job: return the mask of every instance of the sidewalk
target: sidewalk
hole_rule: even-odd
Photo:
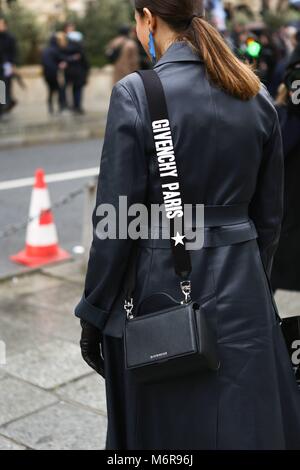
[[[106,425],[105,381],[92,372],[82,360],[78,343],[80,334],[79,320],[73,315],[73,310],[82,293],[83,285],[83,271],[79,262],[70,262],[46,268],[38,272],[0,282],[0,340],[6,342],[7,354],[7,365],[0,367],[0,450],[11,449],[69,450],[74,449],[105,449]],[[279,292],[276,297],[279,310],[282,316],[298,315],[300,311],[300,293]]]
[[[74,116],[71,112],[66,112],[61,115],[49,115],[47,109],[47,89],[39,66],[23,67],[20,71],[27,89],[21,89],[18,84],[14,82],[14,95],[18,102],[17,107],[0,121],[0,149],[4,148],[42,143],[47,143],[103,136],[112,84],[111,86],[112,66],[107,66],[101,69],[92,69],[87,87],[84,92],[84,107],[86,114],[82,116]]]
[[[86,365],[82,359],[79,347],[80,330],[79,321],[73,314],[74,307],[80,298],[83,287],[83,276],[79,263],[69,262],[64,264],[46,268],[38,272],[4,281],[0,285],[0,340],[6,343],[6,366],[0,366],[0,450],[19,449],[50,449],[54,450],[89,449],[104,449],[106,434],[105,382]]]

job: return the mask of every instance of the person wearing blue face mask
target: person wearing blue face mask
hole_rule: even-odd
[[[249,65],[240,62],[219,33],[207,20],[202,0],[134,0],[137,36],[152,63],[153,70],[134,72],[117,82],[112,91],[100,167],[96,205],[93,214],[93,239],[83,294],[74,311],[83,326],[80,342],[83,359],[105,379],[108,423],[106,450],[300,450],[300,396],[281,328],[281,320],[273,295],[270,280],[274,255],[279,242],[283,213],[284,165],[280,127],[276,110],[269,94]],[[109,207],[119,210],[120,196],[126,196],[127,207],[146,206],[148,213],[162,203],[166,213],[169,196],[172,208],[167,217],[179,212],[178,218],[183,217],[185,205],[204,205],[203,248],[186,248],[186,233],[166,238],[160,235],[165,226],[149,217],[149,237],[105,237],[99,226],[103,222],[102,209]],[[149,383],[140,383],[131,369],[166,370],[176,352],[191,351],[204,340],[191,334],[195,327],[195,316],[182,329],[178,308],[191,308],[190,297],[203,314],[217,346],[220,367],[204,371],[187,369],[185,376],[163,375]],[[173,305],[177,318],[170,314],[159,329],[152,328]],[[125,233],[130,232],[131,218],[124,225],[121,216],[117,223]],[[184,361],[188,359],[180,355],[182,372]]]

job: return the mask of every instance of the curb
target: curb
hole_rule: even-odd
[[[20,278],[25,277],[36,274],[40,274],[42,276],[58,279],[62,281],[76,283],[80,281],[75,281],[70,278],[67,274],[63,275],[52,273],[49,269],[65,265],[73,265],[73,267],[80,269],[80,267],[82,260],[78,259],[73,256],[69,260],[65,261],[58,262],[43,266],[35,268],[28,268],[24,266],[21,271],[12,271],[6,274],[0,275],[0,285],[9,281],[15,278],[19,279]]]
[[[42,274],[41,269],[42,268],[33,268],[35,269],[29,268],[24,268],[24,270],[20,271],[13,272],[13,271],[6,274],[1,275],[0,278],[0,285],[9,281],[10,281],[15,278],[21,278],[29,275],[38,273]]]
[[[0,150],[46,144],[51,144],[61,142],[85,140],[92,138],[103,138],[105,131],[105,120],[102,116],[98,121],[87,123],[83,122],[78,125],[67,126],[63,129],[58,127],[52,128],[47,124],[33,127],[31,126],[16,130],[16,134],[6,135],[0,135]]]

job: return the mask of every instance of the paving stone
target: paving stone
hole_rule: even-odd
[[[90,411],[61,402],[10,424],[0,428],[0,433],[17,441],[33,449],[42,450],[103,450],[105,446],[107,423],[106,418]]]
[[[276,292],[275,298],[276,302],[281,318],[296,316],[300,316],[300,292],[293,292],[280,290]]]
[[[83,360],[81,354],[79,346],[65,341],[56,340],[37,345],[35,348],[26,350],[24,353],[18,354],[8,358],[8,362],[6,368],[7,372],[12,375],[45,389],[51,389],[58,386],[85,375],[89,374],[91,370]]]
[[[17,320],[13,321],[4,316],[0,314],[0,339],[5,342],[6,348],[6,358],[7,362],[14,355],[22,352],[36,347],[46,341],[48,337],[43,335],[35,329],[34,324],[32,327],[29,323],[19,324]]]
[[[76,381],[63,386],[56,390],[56,394],[63,399],[72,401],[83,405],[89,407],[93,408],[98,411],[105,415],[107,414],[106,403],[105,381],[97,374],[93,374],[88,377],[83,378]]]
[[[64,281],[60,281],[60,285],[57,287],[49,288],[45,290],[36,292],[34,295],[22,296],[22,304],[32,305],[32,304],[47,308],[50,306],[54,307],[57,312],[62,312],[66,314],[72,314],[76,305],[79,301],[82,295],[83,287],[79,285],[73,283],[69,283]]]
[[[7,377],[1,380],[0,393],[0,425],[4,424],[45,407],[58,401],[54,395],[39,389],[31,385],[10,377]]]
[[[75,342],[77,344],[79,341],[81,328],[79,320],[75,316],[73,312],[64,312],[55,308],[52,304],[47,307],[32,303],[30,304],[17,302],[13,299],[3,299],[0,308],[0,320],[9,321],[12,329],[14,330],[21,327],[28,327],[30,324],[30,330],[29,334],[34,337],[39,337],[39,334],[50,337],[64,339]],[[0,331],[2,331],[1,327],[0,323]]]
[[[21,446],[10,440],[1,436],[0,437],[0,450],[23,450],[26,448],[22,446]]]
[[[5,366],[6,366],[7,356],[7,346],[5,340],[5,339],[1,333],[1,323],[0,326],[0,380],[4,373],[5,372],[2,372]]]
[[[42,269],[42,273],[56,277],[61,278],[70,282],[78,283],[83,286],[86,269],[82,267],[83,264],[81,260],[79,261],[72,261],[53,266],[48,266]]]

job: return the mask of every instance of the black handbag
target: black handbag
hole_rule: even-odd
[[[174,305],[166,308],[156,306],[152,311],[143,315],[134,315],[133,295],[135,284],[135,262],[131,264],[127,278],[127,293],[124,307],[126,312],[124,342],[125,369],[133,373],[137,380],[143,382],[154,382],[168,380],[192,373],[217,371],[220,366],[217,348],[217,341],[210,329],[201,305],[192,301],[190,276],[192,269],[190,255],[186,248],[184,237],[178,233],[178,226],[175,221],[176,217],[170,218],[170,242],[174,259],[174,267],[179,280],[184,299],[180,301],[173,300]],[[172,138],[165,96],[161,81],[154,70],[137,71],[142,79],[145,87],[153,130],[153,153],[155,160],[157,156],[156,137],[159,132],[167,132],[167,127]],[[157,160],[158,175],[161,181],[162,191],[169,185],[180,188],[177,167],[170,176],[160,168]],[[177,215],[182,217],[185,215],[179,211]]]

